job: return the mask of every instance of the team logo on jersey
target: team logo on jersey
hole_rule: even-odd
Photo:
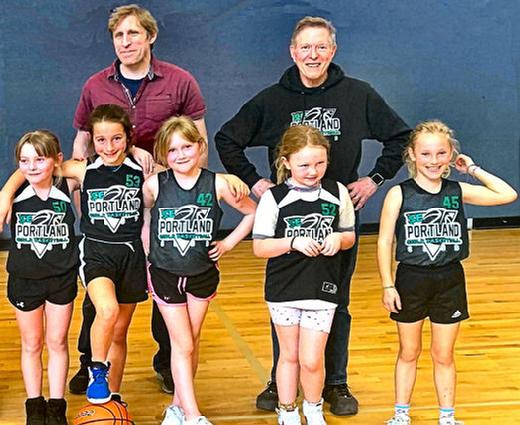
[[[131,188],[121,185],[114,185],[108,188],[87,190],[88,198],[88,208],[90,220],[92,224],[100,220],[114,233],[118,230],[119,226],[125,224],[127,220],[132,219],[136,221],[139,219],[139,209],[141,204],[141,200],[138,196],[140,188]]]
[[[195,246],[196,241],[205,241],[208,246],[212,239],[213,224],[213,220],[208,217],[210,211],[210,207],[203,207],[195,205],[188,205],[178,208],[159,208],[158,229],[158,237],[161,247],[164,247],[167,241],[171,241],[183,257],[191,247]]]
[[[462,231],[460,223],[456,222],[458,211],[444,208],[432,208],[424,211],[416,211],[405,213],[405,242],[408,252],[412,252],[414,247],[422,247],[423,251],[427,253],[431,261],[435,260],[440,252],[445,251],[447,246],[453,246],[454,251],[458,251],[463,242],[462,237]]]
[[[43,210],[36,212],[24,212],[15,214],[17,217],[15,229],[15,241],[18,249],[21,249],[22,245],[30,245],[31,249],[40,260],[47,251],[51,251],[54,245],[61,245],[64,250],[70,241],[69,236],[69,230],[67,224],[62,222],[66,213],[61,213],[50,210]]]
[[[317,128],[325,136],[341,136],[341,123],[340,119],[334,116],[336,112],[336,108],[313,107],[312,109],[308,110],[292,112],[291,115],[291,126],[299,125],[303,124]]]
[[[320,243],[322,243],[329,234],[333,232],[332,224],[334,219],[334,216],[325,216],[318,213],[314,213],[303,216],[298,216],[296,215],[283,218],[286,224],[285,237],[297,237],[301,236],[310,237]]]

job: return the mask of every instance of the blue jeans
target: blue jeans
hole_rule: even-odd
[[[351,325],[351,316],[348,309],[350,298],[350,288],[351,278],[354,272],[357,257],[359,234],[356,228],[356,243],[352,248],[341,253],[341,272],[344,277],[339,288],[339,302],[335,312],[331,330],[328,339],[325,352],[325,385],[334,385],[347,383],[348,348]],[[271,370],[271,381],[276,382],[276,370],[279,354],[279,345],[275,330],[271,321],[271,331],[273,355],[273,366]]]

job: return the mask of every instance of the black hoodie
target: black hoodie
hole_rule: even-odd
[[[375,139],[383,143],[384,148],[373,169],[369,175],[379,173],[385,178],[392,178],[402,165],[401,153],[407,141],[410,129],[396,113],[368,83],[346,76],[340,67],[331,62],[326,80],[320,87],[308,88],[302,84],[297,67],[293,66],[286,70],[278,83],[263,90],[245,104],[235,116],[222,127],[215,137],[216,146],[221,160],[227,171],[240,177],[251,187],[262,178],[243,152],[247,147],[260,146],[268,146],[269,162],[272,171],[271,180],[276,183],[274,167],[275,149],[283,133],[290,125],[307,124],[319,128],[331,143],[330,163],[325,177],[347,184],[358,179],[357,169],[361,158],[362,139]]]

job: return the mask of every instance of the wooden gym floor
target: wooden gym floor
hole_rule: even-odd
[[[473,230],[471,256],[465,261],[471,318],[463,323],[456,349],[458,376],[457,401],[457,417],[467,425],[490,424],[520,424],[520,229]],[[196,382],[198,399],[202,412],[216,425],[251,425],[276,424],[275,414],[255,409],[255,398],[267,382],[271,361],[271,351],[267,310],[263,301],[263,277],[264,261],[252,257],[250,241],[244,241],[221,261],[222,278],[218,296],[212,303],[203,329],[201,348],[201,360]],[[375,258],[376,236],[362,236],[359,256],[351,292],[353,323],[350,346],[349,385],[360,402],[360,413],[353,417],[334,417],[326,409],[328,424],[370,425],[381,424],[392,415],[393,397],[393,368],[398,347],[395,326],[389,319],[380,302],[381,293]],[[161,392],[151,366],[155,346],[150,333],[150,301],[138,306],[130,331],[128,359],[122,392],[136,423],[140,425],[160,424],[164,407],[170,403],[170,396]],[[1,252],[0,286],[4,295],[0,299],[0,425],[25,424],[24,405],[25,395],[19,361],[20,343],[13,310],[6,298],[5,252]],[[428,351],[429,331],[425,325],[423,354],[419,365],[418,378],[412,402],[413,425],[436,424],[437,406],[432,381],[432,369]],[[70,336],[71,367],[69,377],[77,371],[78,361],[76,344],[81,318],[80,303],[84,295],[81,288],[76,304]],[[67,394],[69,423],[80,407],[85,404],[85,397]]]

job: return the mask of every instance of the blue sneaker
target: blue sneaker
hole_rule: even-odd
[[[110,362],[106,365],[102,362],[93,362],[89,368],[89,384],[86,392],[88,401],[93,404],[102,404],[111,400],[111,394],[108,383],[108,374],[110,366]]]

